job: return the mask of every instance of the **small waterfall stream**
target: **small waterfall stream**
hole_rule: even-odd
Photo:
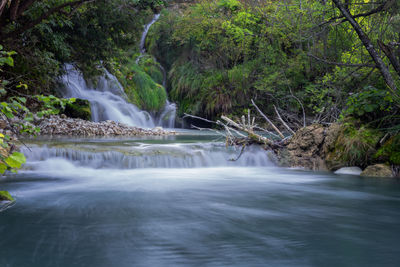
[[[66,74],[61,77],[61,80],[64,85],[63,92],[64,97],[71,97],[85,99],[91,103],[92,119],[94,121],[98,121],[111,120],[123,123],[132,126],[137,126],[149,128],[156,125],[153,118],[148,112],[141,110],[134,105],[126,101],[126,96],[122,87],[116,78],[105,70],[104,76],[99,77],[97,82],[98,86],[90,86],[85,80],[80,72],[70,64],[65,65]]]
[[[157,125],[165,126],[168,128],[173,128],[175,123],[176,111],[176,104],[171,102],[167,99],[166,103],[163,110],[159,115],[157,121]],[[160,14],[155,14],[152,20],[146,25],[145,24],[144,30],[141,37],[140,45],[139,50],[140,48],[140,56],[136,60],[136,64],[140,63],[140,59],[146,54],[145,42],[148,32],[151,26],[160,18]],[[162,65],[154,58],[154,60],[158,63],[159,67],[163,74],[163,82],[162,84],[166,91],[167,88],[167,78],[166,71]]]
[[[94,84],[87,82],[80,71],[75,68],[72,64],[65,64],[65,73],[60,80],[64,86],[61,90],[64,97],[71,97],[85,99],[91,103],[92,121],[98,121],[111,120],[133,126],[149,128],[160,126],[168,128],[173,128],[175,123],[176,109],[176,105],[167,100],[162,110],[158,114],[152,115],[148,112],[140,109],[127,101],[127,97],[123,88],[116,77],[103,68],[104,74],[98,78]],[[156,14],[151,22],[145,26],[140,43],[140,49],[141,55],[136,59],[137,64],[145,52],[145,39],[150,28],[159,18],[161,14]],[[166,74],[164,69],[160,64],[160,68],[163,73],[163,86],[166,87]]]

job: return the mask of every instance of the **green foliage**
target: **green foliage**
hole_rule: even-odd
[[[352,95],[356,102],[349,106],[363,105],[364,100],[374,98],[363,93],[368,86],[375,88],[380,92],[386,92],[387,88],[378,71],[364,66],[371,64],[371,58],[349,23],[324,23],[330,18],[340,16],[340,11],[323,1],[265,1],[249,3],[235,0],[225,0],[211,1],[201,0],[188,7],[169,12],[165,11],[159,21],[150,29],[148,40],[148,48],[167,69],[170,84],[172,100],[178,102],[179,114],[185,112],[216,117],[221,113],[238,113],[249,105],[249,99],[257,97],[259,106],[267,113],[275,112],[270,107],[274,104],[295,115],[301,115],[302,109],[297,98],[301,101],[309,116],[314,115],[319,119],[331,122],[337,120],[346,105],[348,96]],[[399,39],[395,32],[398,27],[394,5],[387,12],[383,12],[376,16],[365,17],[361,23],[373,40],[378,38],[387,43]],[[388,110],[373,117],[374,112],[368,110],[385,108],[383,103],[378,108],[367,105],[361,109],[354,108],[358,113],[364,112],[362,119],[373,120],[382,115],[388,115]],[[376,3],[366,3],[362,6],[349,0],[349,8],[353,14],[366,12],[376,7]],[[389,94],[381,97],[381,102],[391,102]],[[327,64],[324,60],[349,64]],[[311,54],[323,60],[317,60]],[[359,64],[360,67],[349,66]],[[375,21],[383,22],[376,25]]]
[[[18,152],[14,152],[10,154],[9,136],[4,136],[4,135],[0,133],[0,175],[4,174],[7,170],[11,171],[16,172],[16,170],[20,168],[26,161],[25,157],[22,153]]]
[[[41,110],[37,112],[37,116],[41,117],[51,115],[58,114],[65,109],[66,105],[69,104],[73,104],[76,100],[75,98],[71,98],[67,99],[59,98],[52,95],[48,95],[46,96],[42,95],[38,95],[37,94],[36,99],[42,103]]]
[[[0,201],[12,201],[14,200],[10,194],[8,193],[10,192],[4,191],[0,191]]]
[[[163,74],[159,65],[150,56],[146,56],[141,59],[138,66],[135,61],[137,54],[135,54],[119,63],[114,63],[111,70],[116,76],[124,88],[130,102],[145,110],[155,113],[161,111],[165,104],[167,97],[165,88],[160,84],[163,80]]]
[[[14,65],[14,59],[11,57],[17,53],[14,51],[9,52],[5,51],[3,51],[3,47],[4,46],[0,45],[0,66],[7,65],[11,66],[12,68]]]
[[[343,162],[350,166],[354,166],[365,167],[371,163],[373,159],[373,156],[376,152],[376,148],[380,139],[382,136],[382,134],[376,130],[368,128],[364,126],[358,127],[355,126],[354,122],[347,122],[342,125],[340,129],[336,140],[333,146],[333,150],[327,154],[327,158],[328,162]]]
[[[387,113],[393,110],[393,100],[391,94],[387,91],[383,90],[379,90],[371,86],[369,86],[364,88],[361,92],[354,94],[349,97],[346,104],[347,108],[344,112],[344,116],[347,116],[357,118],[367,122],[378,118],[383,116],[381,114]]]
[[[57,88],[56,79],[61,74],[63,63],[75,62],[86,75],[92,75],[101,61],[105,62],[110,60],[116,55],[120,54],[122,50],[128,50],[135,46],[140,38],[143,25],[149,16],[165,4],[163,0],[97,0],[77,6],[69,7],[55,13],[32,28],[26,30],[22,33],[1,41],[7,50],[13,50],[18,51],[18,55],[14,58],[16,65],[11,72],[0,73],[0,80],[8,80],[10,89],[23,80],[28,86],[28,90],[14,90],[24,94],[55,94],[54,88]],[[19,29],[28,22],[40,20],[42,14],[59,5],[69,1],[35,1],[13,24],[2,20],[1,33],[8,33]],[[10,13],[8,4],[3,14],[5,16]],[[12,64],[12,57],[2,58]]]
[[[397,134],[389,139],[377,152],[374,156],[377,159],[382,162],[387,162],[394,165],[400,166],[400,134]]]

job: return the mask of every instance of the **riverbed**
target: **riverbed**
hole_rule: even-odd
[[[396,266],[400,263],[400,183],[394,179],[377,179],[277,167],[271,154],[256,147],[247,148],[239,158],[240,149],[227,149],[223,141],[213,134],[185,131],[176,136],[115,138],[44,138],[28,141],[30,149],[24,148],[28,162],[23,170],[0,181],[1,190],[8,190],[16,199],[15,204],[0,213],[0,266],[12,267],[101,266],[306,266]]]

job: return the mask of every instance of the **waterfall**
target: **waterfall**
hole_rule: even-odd
[[[89,101],[91,105],[92,121],[98,121],[111,120],[133,126],[149,128],[160,126],[168,128],[173,128],[175,123],[176,109],[176,105],[167,100],[163,108],[158,114],[152,115],[149,112],[141,110],[136,106],[128,102],[123,88],[116,77],[103,68],[104,74],[98,78],[94,84],[86,81],[83,77],[82,73],[71,64],[64,65],[65,73],[60,79],[65,88],[61,89],[64,97],[71,97],[85,99]],[[136,64],[145,53],[145,40],[148,32],[152,24],[158,20],[160,14],[156,14],[151,22],[145,26],[140,43],[140,50],[141,54],[136,61]],[[160,68],[163,73],[164,78],[163,83],[164,89],[166,86],[166,72],[160,64]]]
[[[70,64],[66,64],[65,69],[66,73],[60,78],[65,88],[62,89],[64,97],[71,97],[85,99],[91,103],[92,121],[98,121],[111,120],[133,126],[139,126],[148,128],[156,126],[153,118],[148,112],[141,110],[133,104],[127,102],[125,93],[117,78],[105,70],[104,75],[99,77],[95,86],[88,84],[83,77],[82,73],[80,72]]]
[[[158,125],[169,128],[173,128],[175,123],[176,111],[176,104],[171,102],[167,99],[163,109],[157,117],[156,121]],[[155,14],[152,20],[146,25],[145,24],[144,30],[141,37],[139,49],[140,51],[140,56],[136,60],[136,64],[138,64],[140,60],[146,53],[145,42],[148,32],[151,26],[160,18],[160,14]],[[167,76],[164,67],[160,64],[154,59],[158,63],[161,70],[163,74],[163,81],[162,86],[166,89],[167,84],[166,79]]]
[[[160,15],[161,14],[155,14],[151,22],[146,25],[145,24],[144,30],[141,37],[139,49],[140,49],[140,56],[136,59],[136,63],[138,64],[140,60],[144,55],[146,51],[145,46],[145,41],[149,30],[152,25],[159,19]]]
[[[61,145],[32,145],[30,149],[22,147],[22,151],[26,155],[28,163],[28,168],[38,166],[47,166],[47,161],[56,160],[59,162],[64,161],[77,167],[84,167],[96,169],[127,169],[150,168],[189,168],[235,166],[273,166],[270,157],[262,148],[255,146],[248,147],[239,158],[240,150],[227,149],[223,143],[196,143],[154,144],[138,143],[134,145],[110,143],[102,146],[100,141],[93,144],[73,144],[69,143]]]

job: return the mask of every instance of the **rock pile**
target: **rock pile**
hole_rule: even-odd
[[[62,114],[63,115],[52,115],[46,118],[35,118],[32,124],[40,128],[40,132],[39,135],[51,135],[49,136],[57,135],[80,136],[147,136],[145,135],[157,136],[175,134],[175,132],[167,131],[163,130],[160,126],[153,129],[146,129],[128,126],[124,124],[109,120],[100,122],[95,122],[73,118],[69,118]],[[8,125],[3,128],[0,131],[8,134],[12,134],[11,129]]]

